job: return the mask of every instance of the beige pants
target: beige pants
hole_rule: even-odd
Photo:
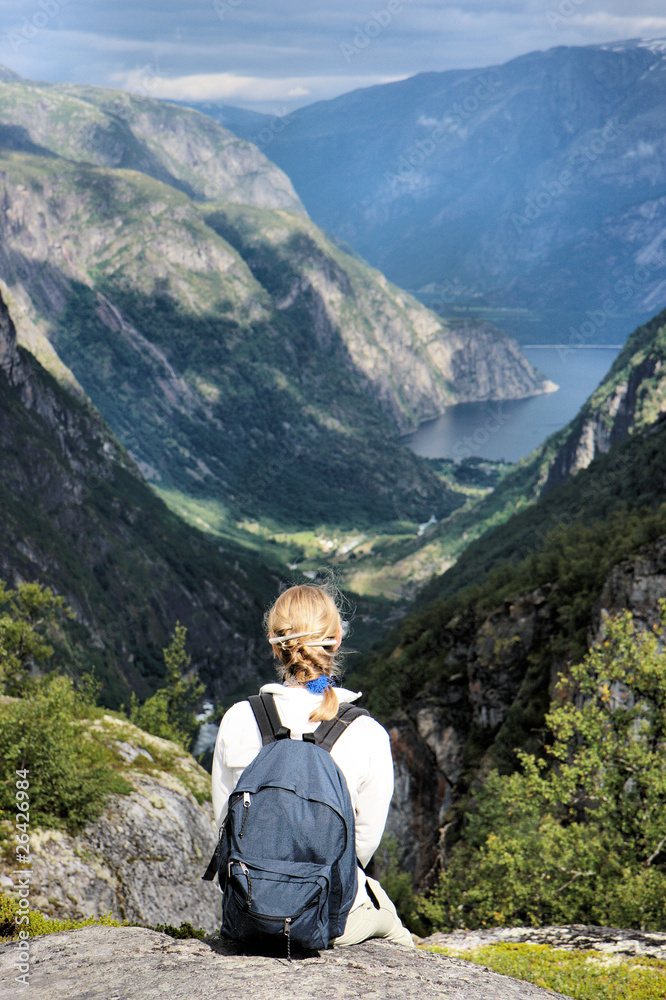
[[[413,948],[414,944],[411,934],[402,924],[394,906],[387,894],[376,880],[367,878],[381,907],[377,909],[370,899],[350,912],[343,935],[332,942],[336,946],[348,946],[357,944],[370,938],[382,938],[404,947]]]

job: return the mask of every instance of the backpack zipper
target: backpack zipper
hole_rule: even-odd
[[[291,962],[290,939],[290,928],[292,917],[286,917],[284,924],[284,933],[287,938],[287,953],[288,961]]]
[[[243,862],[237,859],[230,859],[228,863],[228,882],[231,878],[232,874],[232,867],[235,863],[239,864],[241,870],[247,879],[248,885],[248,892],[247,899],[241,903],[246,909],[250,909],[252,898],[252,883],[249,870]],[[237,893],[233,894],[238,898]]]
[[[233,889],[231,891],[243,907],[249,910],[251,906],[253,888],[249,869],[244,862],[236,858],[228,861],[228,878],[230,881],[232,874],[232,868],[233,864],[238,864],[246,878],[248,883],[248,895],[247,900],[242,900]],[[256,911],[252,911],[254,916],[264,920],[281,921],[284,919],[284,932],[287,936],[290,932],[290,928],[293,918],[291,917],[282,918],[281,916],[260,913]],[[319,905],[319,894],[297,915],[298,916]]]
[[[249,792],[243,792],[243,817],[238,837],[242,839],[245,826],[249,813],[249,809],[251,801],[250,794]]]

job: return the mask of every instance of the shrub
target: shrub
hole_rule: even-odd
[[[559,703],[545,717],[553,738],[542,758],[519,752],[523,773],[506,776],[493,772],[478,795],[462,841],[456,847],[434,893],[419,903],[420,912],[437,928],[476,927],[507,924],[530,925],[579,922],[656,930],[666,929],[666,856],[663,817],[666,810],[666,654],[657,636],[666,626],[666,602],[661,603],[661,627],[651,632],[636,628],[628,611],[606,622],[604,639],[559,682]]]
[[[29,667],[41,665],[49,660],[53,653],[53,649],[48,640],[49,633],[53,632],[57,622],[67,617],[73,617],[71,610],[66,606],[62,597],[55,596],[50,589],[35,583],[20,583],[16,591],[7,588],[4,582],[0,580],[0,689],[11,695],[20,695]]]
[[[0,940],[17,937],[20,930],[27,930],[31,937],[94,925],[121,926],[120,922],[116,920],[109,914],[96,918],[92,917],[81,920],[49,918],[33,910],[27,911],[27,923],[18,921],[19,915],[18,900],[6,895],[0,894]]]
[[[186,628],[177,622],[170,644],[163,652],[167,669],[165,685],[140,706],[133,693],[130,705],[130,720],[140,728],[152,734],[176,742],[188,751],[198,728],[195,709],[205,690],[204,685],[195,677],[186,677],[192,659],[185,650]]]
[[[374,856],[373,861],[377,878],[393,903],[402,922],[413,932],[420,935],[424,934],[424,925],[417,911],[417,899],[410,874],[400,867],[400,847],[394,837],[384,836]]]
[[[15,771],[27,769],[29,773],[29,816],[31,825],[49,828],[66,828],[75,833],[87,822],[97,819],[110,792],[131,792],[131,787],[113,768],[114,755],[88,733],[84,720],[92,708],[88,699],[75,689],[70,679],[59,675],[50,675],[41,681],[32,683],[23,698],[0,705],[0,759],[3,777],[0,787],[0,807],[12,815],[16,812]]]

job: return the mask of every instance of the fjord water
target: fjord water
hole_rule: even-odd
[[[473,455],[494,460],[518,461],[572,419],[606,374],[620,350],[618,346],[580,347],[536,347],[523,349],[531,364],[559,387],[558,391],[522,400],[459,404],[404,438],[404,442],[417,454],[431,458],[444,457],[460,460]]]

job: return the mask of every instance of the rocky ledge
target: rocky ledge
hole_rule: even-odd
[[[619,957],[648,957],[666,960],[666,933],[639,931],[577,924],[561,926],[536,928],[497,928],[486,930],[434,934],[423,943],[443,948],[454,954],[502,943],[544,944],[567,950],[592,950]]]
[[[185,1000],[235,1000],[239,997],[260,997],[265,1000],[348,1000],[352,996],[369,1000],[404,1000],[418,995],[419,1000],[533,1000],[557,1000],[561,995],[497,974],[470,963],[417,950],[403,949],[385,942],[374,941],[350,948],[336,949],[292,960],[241,953],[224,940],[175,940],[163,934],[142,928],[94,926],[33,939],[30,943],[30,968],[28,988],[15,981],[18,949],[15,941],[0,946],[0,999],[27,996],[32,1000]]]
[[[63,830],[31,829],[31,907],[49,918],[81,920],[109,915],[116,920],[148,925],[189,923],[211,934],[218,926],[219,889],[216,884],[201,881],[201,876],[214,849],[217,835],[210,799],[210,776],[176,744],[146,733],[124,720],[106,714],[91,725],[96,737],[117,755],[119,771],[134,788],[130,795],[112,795],[100,817],[75,836]],[[0,857],[0,891],[14,892],[17,887],[10,859]]]

